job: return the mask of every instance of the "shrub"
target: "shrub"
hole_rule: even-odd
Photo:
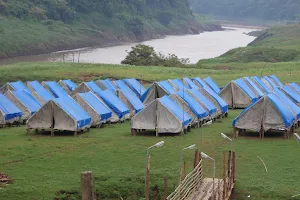
[[[36,7],[32,7],[29,12],[29,13],[34,19],[43,20],[47,19],[46,14],[45,16],[46,11],[43,9],[39,7],[35,6]]]
[[[182,67],[189,63],[189,59],[182,58],[178,58],[176,55],[172,54],[164,55],[161,53],[156,53],[153,47],[146,45],[145,45],[140,44],[133,47],[126,57],[121,63],[124,64],[132,65],[145,66],[156,66],[177,67]]]

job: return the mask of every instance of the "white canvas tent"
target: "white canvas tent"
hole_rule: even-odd
[[[19,108],[22,112],[21,120],[27,120],[33,113],[37,111],[40,107],[41,106],[37,100],[28,93],[25,91],[7,91],[5,94],[6,97]],[[26,98],[23,98],[24,96],[25,95]],[[23,92],[24,94],[22,94]],[[30,96],[32,97],[29,97]]]
[[[74,91],[69,94],[72,96],[73,96],[78,93],[81,93],[94,92],[85,82],[82,82]]]
[[[42,129],[47,130],[51,129],[51,135],[54,136],[54,130],[74,131],[76,136],[78,131],[90,128],[91,123],[91,119],[89,115],[70,97],[65,97],[63,98],[54,99],[49,101],[40,109],[33,115],[28,119],[27,124],[27,132],[31,129],[40,130]]]
[[[201,94],[205,96],[217,109],[217,111],[216,115],[222,115],[222,109],[218,102],[205,90],[202,88],[198,88],[198,91],[202,93]]]
[[[168,96],[164,96],[153,101],[147,106],[133,117],[131,120],[131,130],[133,134],[138,130],[156,130],[156,136],[159,136],[160,133],[183,133],[185,129],[189,128],[189,122],[191,121],[191,117],[186,113],[184,111],[184,123],[178,114],[177,115],[172,111],[168,107],[171,101],[179,107],[175,102],[171,100]],[[166,99],[169,103],[164,102]]]
[[[144,93],[141,98],[141,99],[145,106],[147,105],[157,98],[160,98],[166,95],[170,95],[176,92],[177,90],[176,88],[171,85],[168,81],[163,81],[159,82],[154,82]]]
[[[129,107],[130,113],[130,117],[134,116],[135,114],[135,110],[133,106],[123,92],[123,90],[122,92],[119,88],[118,90],[115,91],[117,92],[115,92],[117,96],[127,107],[128,109]]]
[[[87,102],[86,101],[78,92],[77,94],[73,96],[73,99],[88,113],[91,118],[91,126],[95,127],[96,126],[98,127],[101,123],[101,121],[100,114]]]
[[[252,103],[252,99],[236,82],[232,81],[228,84],[220,91],[219,96],[227,103],[229,107],[234,108],[244,108],[251,104]]]
[[[184,110],[192,119],[191,123],[194,127],[195,124],[195,127],[199,127],[200,126],[200,122],[198,118],[191,109],[187,102],[185,101],[176,94],[173,94],[169,96],[172,100]]]
[[[271,93],[261,98],[256,102],[249,107],[243,110],[243,112],[237,117],[235,119],[232,124],[235,128],[234,132],[235,136],[238,136],[239,130],[249,130],[257,132],[260,132],[260,136],[264,138],[264,132],[271,130],[282,130],[286,131],[292,129],[295,119],[295,115],[288,106],[288,105],[283,102],[278,96],[273,93]]]

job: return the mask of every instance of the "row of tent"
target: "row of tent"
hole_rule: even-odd
[[[149,104],[150,91],[157,85],[166,86],[174,89],[172,93],[166,89],[162,89],[160,95],[164,96],[167,95],[174,104],[178,103],[177,111],[174,112],[186,111],[191,117],[189,124],[198,124],[202,121],[219,116],[228,112],[228,108],[222,100],[204,81],[199,78],[192,79],[186,78],[159,82],[155,82],[151,87],[146,90],[136,79],[128,79],[113,81],[108,79],[95,81],[84,82],[77,86],[72,80],[62,80],[58,82],[52,81],[45,81],[41,83],[37,81],[29,81],[24,84],[20,81],[6,83],[0,90],[5,95],[1,95],[0,100],[1,105],[0,110],[5,110],[2,115],[4,119],[1,124],[10,123],[19,119],[26,121],[29,129],[47,129],[51,127],[60,130],[79,130],[85,128],[90,125],[96,125],[107,121],[116,122],[124,119],[128,119],[136,113],[144,109],[145,105]],[[142,100],[147,95],[147,101]],[[160,97],[156,95],[155,99]],[[9,107],[7,102],[10,102]]]
[[[103,90],[93,81],[87,83],[92,90],[80,92],[74,91],[78,88],[76,84],[70,80],[65,80],[58,83],[54,81],[48,81],[40,83],[36,81],[29,81],[24,84],[20,81],[7,83],[1,89],[2,93],[0,97],[1,124],[10,124],[21,121],[27,121],[27,125],[28,129],[47,129],[68,130],[72,131],[81,130],[91,126],[97,126],[108,121],[115,122],[122,120],[129,119],[135,112],[139,112],[144,106],[137,96],[125,85],[115,93],[109,90]]]
[[[134,134],[140,130],[156,130],[157,134],[162,133],[178,133],[183,132],[190,127],[198,127],[206,121],[220,117],[227,116],[228,112],[228,106],[224,100],[204,81],[200,78],[187,78],[167,80],[155,82],[141,95],[141,99],[145,106],[143,110],[135,115],[131,120],[131,130]],[[214,81],[210,78],[209,79],[212,83]],[[217,88],[219,87],[215,84],[214,84]]]
[[[234,120],[232,124],[236,130],[249,130],[263,133],[272,130],[285,132],[289,130],[292,131],[296,126],[297,128],[300,118],[300,86],[295,83],[289,83],[284,86],[276,76],[272,75],[273,76],[255,77],[244,77],[231,82],[220,91],[220,95],[232,108],[246,108]]]

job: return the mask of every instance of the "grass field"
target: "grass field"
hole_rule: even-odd
[[[203,144],[200,146],[200,139],[201,129],[194,129],[183,137],[174,137],[130,136],[129,123],[111,125],[101,129],[94,129],[77,137],[73,137],[72,133],[52,138],[48,135],[37,135],[25,136],[25,127],[0,129],[0,144],[1,148],[0,165],[0,171],[6,173],[14,179],[13,184],[0,188],[1,199],[21,199],[36,200],[57,198],[62,199],[79,199],[80,187],[80,172],[90,170],[94,172],[96,193],[103,199],[120,199],[120,195],[125,199],[143,199],[143,193],[145,170],[146,148],[164,139],[165,143],[163,147],[151,150],[151,188],[158,186],[161,196],[163,192],[163,179],[166,175],[169,179],[169,194],[178,180],[179,165],[181,149],[195,143],[199,149],[216,158],[218,177],[221,173],[222,151],[229,150],[229,144],[220,137],[221,131],[232,137],[232,130],[231,123],[234,117],[238,115],[240,110],[230,110],[228,117],[203,129]],[[15,80],[58,80],[64,78],[71,78],[77,82],[108,77],[118,78],[131,77],[139,78],[143,73],[143,79],[150,81],[187,76],[193,77],[198,76],[203,77],[210,76],[223,86],[231,80],[242,76],[275,74],[284,82],[295,81],[299,80],[300,67],[297,62],[287,62],[285,63],[253,63],[243,64],[231,63],[220,66],[206,64],[197,69],[192,66],[185,68],[145,67],[110,65],[57,63],[22,63],[0,67],[1,84]],[[295,200],[292,196],[300,193],[299,144],[294,139],[286,140],[280,138],[268,137],[263,140],[259,140],[255,137],[247,138],[242,137],[234,139],[233,146],[237,154],[237,163],[236,186],[234,195],[232,199],[237,200],[247,199],[247,195],[251,195],[251,199],[276,200],[288,199]],[[185,156],[190,171],[192,169],[193,151],[186,151]],[[204,170],[207,177],[211,177],[211,163],[205,160]],[[268,173],[266,173],[263,165],[257,156],[261,156],[268,168]]]
[[[213,124],[203,129],[203,144],[200,146],[200,139],[201,129],[196,129],[182,137],[172,137],[130,136],[129,129],[129,123],[111,125],[101,129],[93,129],[88,133],[75,137],[71,134],[52,138],[48,135],[37,135],[25,136],[25,127],[6,129],[0,130],[0,143],[1,147],[0,170],[10,175],[14,180],[13,184],[0,188],[1,199],[51,199],[55,197],[63,199],[66,195],[60,194],[60,190],[75,194],[69,198],[79,198],[76,194],[80,192],[80,172],[90,170],[94,172],[96,192],[101,195],[101,199],[120,199],[119,195],[126,199],[141,199],[143,192],[145,169],[145,158],[146,148],[159,141],[164,140],[165,144],[163,147],[151,150],[151,188],[158,186],[163,195],[163,179],[166,175],[169,179],[169,192],[171,192],[178,179],[179,162],[181,149],[191,144],[196,143],[198,149],[216,158],[217,162],[217,173],[220,178],[222,171],[221,167],[222,163],[221,156],[222,151],[229,149],[229,144],[220,137],[220,133],[223,132],[231,136],[232,129],[230,124],[233,118],[241,111],[237,110],[229,112],[229,117]],[[279,199],[288,199],[292,196],[299,193],[299,143],[292,139],[286,140],[279,138],[268,138],[261,140],[254,138],[240,138],[233,140],[233,147],[237,154],[237,160],[236,187],[233,199],[243,200],[250,194],[252,199]],[[185,151],[185,157],[190,171],[192,165],[193,151]],[[205,176],[211,177],[211,162],[204,160]],[[263,165],[257,156],[262,158],[268,168],[268,173],[266,173]]]
[[[79,83],[86,81],[107,78],[107,77],[117,79],[129,77],[140,79],[142,74],[142,79],[147,81],[164,80],[169,78],[188,77],[193,77],[197,76],[203,78],[210,76],[221,86],[225,85],[230,81],[244,76],[263,75],[269,75],[274,74],[283,82],[299,82],[300,66],[298,62],[291,62],[269,63],[262,62],[240,63],[227,63],[217,64],[213,63],[206,63],[200,66],[190,65],[184,68],[152,67],[118,65],[100,64],[91,64],[55,63],[19,63],[11,65],[0,66],[0,85],[2,85],[9,81],[13,81],[22,80],[22,81],[35,80],[41,81],[50,80],[71,79]]]

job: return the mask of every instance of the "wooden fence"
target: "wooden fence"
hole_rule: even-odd
[[[234,188],[235,174],[235,152],[228,152],[230,153],[223,152],[223,175],[222,179],[212,178],[204,178],[202,171],[202,160],[200,155],[197,159],[195,155],[195,163],[193,171],[188,174],[175,190],[174,192],[169,195],[166,199],[169,200],[201,200],[205,199],[216,200],[228,200]],[[228,161],[227,159],[227,155],[228,153]]]
[[[174,192],[167,197],[167,200],[184,200],[186,199],[199,188],[203,180],[202,167],[202,160],[200,159],[197,165],[193,170],[193,171],[188,174],[175,190]]]

